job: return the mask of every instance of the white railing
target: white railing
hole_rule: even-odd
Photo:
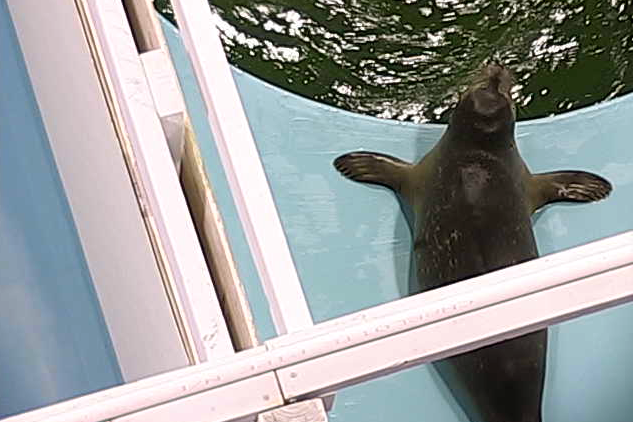
[[[179,324],[191,358],[196,363],[227,356],[234,352],[226,324],[196,234],[147,80],[144,68],[135,45],[122,3],[99,0],[75,0],[96,38],[97,49],[105,63],[104,76],[104,85],[112,90],[114,112],[122,131],[122,150],[128,157],[128,166],[137,187],[137,194],[146,218],[156,233],[155,246],[158,256],[164,256],[164,271],[168,292],[172,299],[176,317],[182,319]]]
[[[423,293],[322,323],[302,332],[279,337],[260,347],[236,354],[220,362],[197,365],[9,418],[3,422],[94,422],[109,420],[132,422],[173,420],[174,415],[187,414],[192,418],[178,418],[182,422],[199,420],[200,415],[215,415],[214,421],[227,421],[256,414],[279,406],[283,401],[318,396],[345,386],[356,384],[413,366],[443,358],[583,315],[633,300],[633,231],[571,249],[429,292]]]
[[[263,280],[278,332],[287,333],[258,347],[221,358],[7,418],[4,422],[93,422],[106,421],[145,422],[253,419],[256,415],[294,400],[315,397],[413,366],[440,359],[602,309],[633,300],[633,231],[444,287],[317,324],[313,324],[246,118],[206,2],[202,0],[174,0],[174,9],[207,106],[210,121],[251,248]],[[137,55],[132,54],[131,35],[122,30],[124,15],[120,3],[103,0],[76,0],[88,3],[103,47],[123,115],[130,131],[130,140],[137,153],[153,160],[139,165],[148,189],[148,201],[160,211],[157,218],[172,221],[180,218],[178,206],[168,204],[169,195],[160,189],[175,189],[175,175],[163,174],[170,159],[155,109],[145,106],[152,101],[146,81],[128,77],[144,72]],[[168,247],[173,255],[170,265],[181,270],[190,267],[182,265],[200,257],[183,256],[188,247],[175,240]],[[172,228],[158,225],[168,239],[178,239]],[[185,283],[181,294],[201,299]],[[143,140],[161,138],[161,150]]]
[[[291,333],[310,327],[312,320],[263,168],[255,143],[216,28],[212,23],[212,17],[207,0],[174,0],[172,3],[182,37],[196,75],[207,110],[209,122],[253,257],[269,303],[273,320],[278,334]]]

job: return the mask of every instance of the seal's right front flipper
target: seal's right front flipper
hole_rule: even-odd
[[[547,173],[535,174],[530,181],[530,196],[533,211],[549,203],[564,201],[579,202],[588,202],[597,201],[606,198],[612,190],[612,186],[609,181],[595,174],[582,171],[561,171]]]
[[[376,184],[388,187],[401,194],[405,194],[408,188],[409,171],[413,165],[397,158],[384,154],[372,152],[352,152],[340,156],[333,161],[334,167],[342,174],[349,179],[360,182]]]

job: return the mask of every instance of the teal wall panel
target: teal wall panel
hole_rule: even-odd
[[[441,125],[419,125],[383,120],[342,111],[288,93],[235,69],[234,74],[309,304],[317,322],[401,297],[408,292],[411,240],[407,223],[394,195],[386,189],[353,183],[340,176],[331,165],[334,158],[345,152],[359,149],[380,151],[409,160],[417,160],[436,143],[445,127]],[[600,173],[612,182],[615,190],[607,200],[593,204],[558,204],[549,206],[534,217],[534,227],[541,255],[547,254],[633,229],[633,215],[629,209],[633,195],[633,144],[629,141],[633,128],[633,94],[560,116],[519,123],[516,136],[523,156],[533,171],[580,169]],[[545,409],[545,422],[630,422],[633,418],[633,376],[633,305],[625,305],[550,328]],[[331,420],[374,422],[396,421],[465,422],[465,417],[429,366],[423,366],[339,392]],[[262,291],[254,270],[206,120],[206,112],[181,43],[174,28],[165,23],[165,29],[203,153],[244,278],[260,334],[268,338],[273,332]]]
[[[121,376],[83,254],[66,197],[55,164],[5,0],[0,0],[0,282],[0,417],[12,414],[115,385],[121,382]]]

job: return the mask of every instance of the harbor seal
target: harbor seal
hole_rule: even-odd
[[[420,291],[436,288],[539,257],[531,223],[531,213],[547,204],[559,201],[591,202],[605,198],[612,188],[610,183],[598,175],[582,171],[562,171],[532,174],[519,154],[514,137],[516,111],[509,92],[513,82],[510,72],[502,66],[493,63],[486,66],[461,97],[439,142],[415,165],[391,156],[374,152],[351,152],[335,159],[334,167],[346,177],[354,181],[383,185],[395,191],[413,210],[414,254]],[[471,421],[476,422],[542,422],[541,405],[545,373],[547,329],[538,331],[436,362],[434,366]]]

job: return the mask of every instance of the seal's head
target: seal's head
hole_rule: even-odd
[[[511,73],[501,65],[493,63],[485,66],[462,96],[456,108],[451,116],[450,124],[453,128],[457,127],[460,132],[464,131],[475,136],[479,135],[488,138],[504,138],[513,136],[515,119],[515,113],[514,104],[511,98],[510,91],[513,84],[513,79]]]

